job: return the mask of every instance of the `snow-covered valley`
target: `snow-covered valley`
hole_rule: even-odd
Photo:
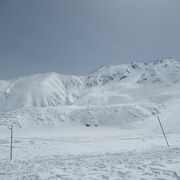
[[[166,59],[157,61],[142,62],[111,66],[103,66],[85,76],[72,76],[62,75],[55,73],[39,74],[6,81],[0,80],[0,179],[4,180],[27,179],[93,179],[165,179],[180,179],[180,99],[180,62],[172,59]],[[9,156],[10,132],[9,127],[14,124],[13,155],[13,161],[9,161]],[[160,117],[170,145],[170,147],[167,147],[158,122],[157,115]]]

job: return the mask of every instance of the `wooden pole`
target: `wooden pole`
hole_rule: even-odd
[[[12,148],[13,140],[13,123],[11,126],[11,138],[10,151],[10,160],[12,160],[12,150],[13,146]]]
[[[158,120],[162,131],[167,145],[169,148],[169,144],[167,138],[165,134],[165,132],[162,126],[162,124],[158,115],[157,116]]]

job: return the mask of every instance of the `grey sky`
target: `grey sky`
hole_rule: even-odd
[[[37,73],[48,72],[53,71],[68,74],[86,74],[92,70],[103,64],[117,64],[126,63],[134,60],[138,61],[140,60],[159,59],[171,56],[178,60],[180,59],[180,0],[0,0],[0,79],[5,79]]]

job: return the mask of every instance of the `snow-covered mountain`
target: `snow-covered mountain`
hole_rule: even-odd
[[[31,76],[16,79],[5,82],[5,81],[0,82],[0,93],[1,91],[0,100],[0,107],[1,111],[7,111],[17,109],[24,107],[37,107],[54,106],[68,104],[72,104],[79,96],[83,82],[81,77],[71,76],[65,76],[55,73],[48,73],[46,74],[39,74]]]
[[[55,73],[39,74],[6,81],[0,81],[0,123],[3,125],[7,125],[13,122],[15,122],[20,125],[31,124],[58,124],[60,123],[94,125],[109,126],[130,127],[139,126],[139,123],[144,125],[151,121],[155,114],[160,113],[167,123],[172,125],[171,130],[180,130],[176,125],[178,120],[174,116],[175,120],[171,123],[169,116],[173,114],[179,115],[180,99],[180,62],[172,59],[163,59],[165,60],[131,63],[122,65],[106,66],[102,66],[86,76],[66,76]]]

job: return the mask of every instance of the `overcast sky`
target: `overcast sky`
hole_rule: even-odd
[[[116,64],[127,63],[133,61],[160,59],[172,56],[179,61],[180,57],[180,0],[0,0],[0,79],[7,79],[36,73],[51,72],[55,72],[67,74],[86,74],[103,64]]]

